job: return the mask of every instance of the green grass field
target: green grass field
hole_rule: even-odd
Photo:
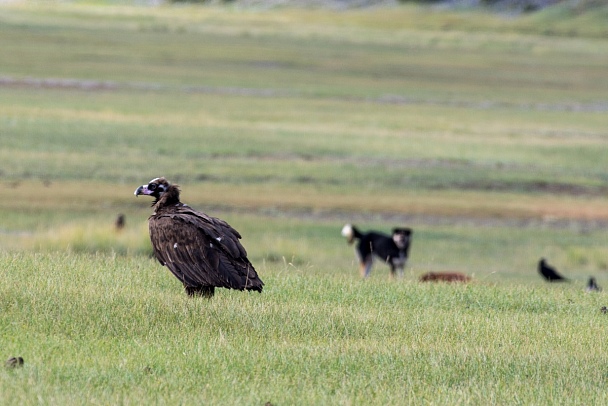
[[[562,6],[519,18],[409,6],[336,12],[328,10],[121,6],[108,2],[17,2],[0,5],[0,187],[0,362],[16,355],[25,358],[24,368],[0,370],[0,404],[262,404],[604,404],[607,377],[605,293],[586,294],[583,286],[590,275],[608,287],[608,118],[608,54],[606,8],[575,10]],[[222,218],[240,231],[250,258],[266,284],[262,295],[220,290],[211,301],[187,298],[174,276],[151,259],[146,223],[150,201],[132,196],[136,187],[159,175],[182,185],[182,199],[193,207]],[[339,234],[346,222],[386,231],[397,224],[414,228],[414,242],[404,280],[389,281],[387,266],[376,264],[370,280],[360,281],[354,251]],[[467,286],[421,284],[416,280],[426,271],[456,270],[474,276]],[[536,274],[536,263],[542,255],[574,281],[558,286],[545,284]],[[112,224],[118,213],[126,214],[127,228],[117,233]]]
[[[2,305],[3,354],[22,354],[26,361],[22,369],[0,371],[3,403],[12,404],[139,404],[144,403],[271,404],[508,404],[603,404],[606,400],[605,316],[598,311],[604,296],[585,294],[579,289],[495,285],[476,283],[466,286],[422,285],[411,281],[387,284],[384,280],[361,281],[343,274],[311,275],[305,267],[282,266],[261,267],[268,286],[261,295],[224,291],[210,301],[189,299],[151,260],[107,255],[7,254],[0,256],[1,267],[12,270],[3,278]]]

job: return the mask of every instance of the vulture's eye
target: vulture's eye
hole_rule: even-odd
[[[152,191],[156,190],[156,189],[158,185],[154,183],[150,183],[148,186],[148,190]]]

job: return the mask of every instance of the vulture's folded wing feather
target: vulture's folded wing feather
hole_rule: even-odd
[[[203,285],[230,288],[234,289],[257,288],[261,290],[262,283],[258,278],[253,266],[249,262],[237,237],[238,233],[224,222],[213,222],[204,217],[190,213],[174,213],[170,215],[153,216],[150,220],[150,235],[156,256],[186,285],[193,286]]]
[[[188,206],[181,206],[175,208],[171,216],[172,218],[188,222],[195,226],[209,237],[215,240],[235,259],[247,257],[247,252],[240,242],[241,237],[240,233],[223,220],[216,218],[194,210]]]

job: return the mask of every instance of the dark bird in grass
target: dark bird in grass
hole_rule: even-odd
[[[23,366],[24,362],[23,358],[21,357],[11,357],[6,361],[5,366],[7,368],[15,368]]]
[[[608,313],[608,308],[606,306],[602,306],[600,310],[603,314],[604,314]]]
[[[590,277],[587,284],[586,288],[586,292],[598,292],[602,290],[601,288],[597,283],[594,277]]]
[[[117,231],[121,230],[124,228],[125,224],[125,215],[123,214],[119,214],[116,219],[115,222],[115,227]]]
[[[545,259],[543,257],[538,264],[538,270],[541,275],[549,282],[561,282],[568,281],[568,279],[562,276],[552,267],[547,264]]]
[[[154,212],[149,218],[149,232],[155,257],[175,275],[183,284],[188,295],[196,296],[213,297],[216,287],[241,290],[253,290],[261,292],[264,284],[247,257],[247,252],[240,242],[241,235],[224,221],[195,210],[180,201],[180,188],[168,182],[164,177],[151,180],[148,184],[138,187],[135,192],[135,196],[148,195],[155,199],[152,205]]]

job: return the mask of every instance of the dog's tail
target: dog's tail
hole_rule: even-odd
[[[341,234],[342,236],[347,238],[347,243],[351,244],[357,239],[361,239],[362,235],[356,227],[350,224],[346,224],[342,229]]]

